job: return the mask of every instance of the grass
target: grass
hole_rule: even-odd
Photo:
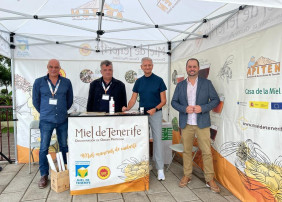
[[[4,128],[0,131],[3,133],[7,133],[7,126],[6,128]],[[9,127],[9,132],[12,133],[14,132],[14,128],[13,127]]]

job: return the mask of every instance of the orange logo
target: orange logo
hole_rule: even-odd
[[[275,61],[271,59],[261,56],[257,61],[253,55],[250,59],[249,64],[248,62],[247,78],[258,77],[272,76],[276,76],[280,75],[280,62]]]
[[[59,74],[61,75],[59,76],[66,77],[66,75],[65,71],[61,68]]]
[[[97,176],[101,179],[103,180],[107,179],[110,175],[111,173],[109,168],[105,166],[101,166],[98,170],[97,172]]]

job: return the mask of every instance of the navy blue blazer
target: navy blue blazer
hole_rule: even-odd
[[[204,78],[198,77],[198,81],[196,95],[196,105],[197,105],[201,106],[202,112],[197,114],[197,124],[199,128],[203,128],[210,127],[211,124],[209,112],[215,107],[219,104],[220,101],[217,93],[211,81]],[[187,79],[186,79],[181,82],[177,84],[171,103],[172,107],[178,111],[179,113],[179,124],[182,129],[186,127],[188,118],[187,116],[186,109],[188,105],[187,94]]]

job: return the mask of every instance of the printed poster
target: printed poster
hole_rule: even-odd
[[[123,192],[143,191],[149,189],[149,146],[148,123],[148,116],[106,116],[104,117],[70,117],[68,133],[69,137],[69,161],[70,183],[70,194],[75,195],[94,193]]]

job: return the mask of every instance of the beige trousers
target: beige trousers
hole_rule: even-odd
[[[210,133],[210,129],[209,127],[201,129],[198,126],[194,125],[188,125],[188,123],[184,129],[182,129],[182,139],[184,147],[183,158],[183,163],[184,175],[190,178],[191,179],[193,165],[192,160],[192,149],[195,136],[195,134],[197,135],[197,139],[198,145],[202,153],[203,164],[204,168],[204,174],[206,182],[208,182],[213,179],[214,175],[213,160],[211,152]]]

